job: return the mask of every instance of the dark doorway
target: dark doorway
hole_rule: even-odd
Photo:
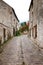
[[[4,40],[5,41],[6,34],[6,30],[7,29],[3,28],[3,32]]]
[[[15,29],[13,27],[13,34],[15,37]]]
[[[32,29],[32,36],[34,39],[34,26]]]
[[[37,25],[35,25],[35,38],[37,38]]]

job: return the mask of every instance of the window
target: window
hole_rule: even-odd
[[[12,14],[12,12],[9,13]]]
[[[15,22],[15,19],[14,20]]]

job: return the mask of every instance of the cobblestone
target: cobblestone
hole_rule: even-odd
[[[2,53],[0,55],[0,65],[43,65],[43,58],[42,51],[39,51],[39,50],[30,39],[30,38],[27,37],[27,35],[23,35],[19,37],[15,37],[6,44],[4,48]]]

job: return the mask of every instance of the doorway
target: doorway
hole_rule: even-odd
[[[34,28],[35,32],[34,30],[35,36],[36,39],[37,37],[37,25],[35,25]]]
[[[6,34],[6,30],[7,29],[3,28],[3,34],[4,40],[5,42]]]
[[[15,37],[15,29],[13,27],[13,34]]]

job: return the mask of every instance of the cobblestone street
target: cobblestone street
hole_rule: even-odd
[[[36,47],[32,41],[31,42],[30,37],[29,39],[27,35],[21,35],[23,36],[15,37],[11,40],[7,42],[7,43],[4,47],[3,51],[0,55],[0,65],[43,65],[43,56],[42,52],[37,48],[39,47]]]

